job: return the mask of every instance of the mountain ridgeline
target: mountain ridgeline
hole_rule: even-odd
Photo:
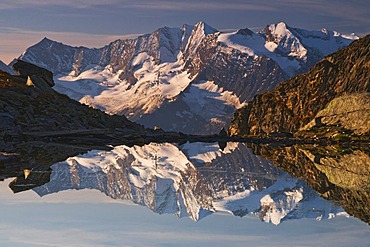
[[[349,46],[325,58],[319,62],[306,73],[294,77],[279,85],[271,91],[258,95],[246,106],[236,111],[228,132],[232,135],[253,135],[262,136],[277,132],[288,132],[305,136],[309,132],[313,135],[332,135],[345,134],[368,135],[370,130],[370,103],[369,99],[370,89],[370,34],[353,43]]]
[[[346,36],[324,29],[320,31],[309,31],[290,27],[284,23],[272,24],[256,33],[246,28],[232,32],[219,32],[202,21],[193,26],[184,25],[180,28],[161,28],[149,34],[142,35],[134,39],[117,40],[99,49],[93,49],[82,47],[72,47],[45,38],[37,44],[27,49],[19,58],[54,72],[56,85],[54,89],[80,102],[113,114],[125,115],[129,120],[135,121],[148,127],[160,126],[163,130],[197,134],[218,133],[219,129],[230,124],[233,113],[256,95],[270,90],[284,80],[305,71],[325,56],[351,43],[357,36]]]

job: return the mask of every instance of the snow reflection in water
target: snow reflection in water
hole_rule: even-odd
[[[52,172],[50,182],[33,190],[41,196],[69,189],[96,189],[115,199],[130,200],[137,204],[144,205],[159,214],[175,214],[180,217],[189,217],[193,220],[197,221],[214,212],[226,212],[237,216],[256,215],[266,222],[277,224],[289,219],[312,218],[318,220],[331,218],[337,215],[347,215],[342,208],[322,198],[306,185],[304,181],[295,178],[277,168],[269,161],[253,154],[251,150],[245,144],[237,143],[229,143],[224,150],[220,150],[217,143],[189,143],[179,146],[171,144],[160,144],[152,143],[141,147],[137,146],[131,147],[119,146],[110,151],[100,151],[94,150],[82,155],[69,158],[52,166]]]

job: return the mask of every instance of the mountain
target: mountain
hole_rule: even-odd
[[[324,56],[345,46],[352,42],[357,36],[345,36],[333,31],[308,31],[291,27],[283,23],[270,25],[256,34],[247,28],[231,32],[219,32],[202,21],[193,26],[184,25],[180,28],[163,27],[149,34],[142,35],[135,39],[117,40],[101,48],[95,49],[68,46],[45,38],[37,44],[27,49],[19,58],[45,68],[53,72],[56,85],[54,89],[80,102],[103,110],[108,113],[124,115],[129,119],[150,127],[159,126],[163,129],[198,134],[217,133],[223,127],[229,124],[234,111],[242,106],[256,95],[272,89],[281,81],[306,70]]]
[[[0,71],[6,72],[10,74],[14,75],[14,71],[8,66],[0,60]]]
[[[301,180],[296,179],[278,169],[271,163],[265,159],[254,155],[246,145],[237,143],[230,143],[222,152],[218,147],[217,143],[187,143],[179,147],[168,143],[160,144],[153,143],[140,147],[117,146],[110,151],[102,151],[94,150],[82,155],[69,158],[52,166],[52,171],[50,182],[33,189],[38,195],[43,196],[65,190],[74,189],[78,190],[87,189],[99,190],[111,198],[118,199],[130,200],[137,204],[146,206],[153,211],[160,214],[174,214],[180,217],[187,217],[197,221],[214,212],[221,212],[230,213],[237,216],[254,215],[266,222],[277,224],[289,219],[312,218],[318,220],[334,217],[336,215],[346,215],[340,207],[321,198]]]
[[[236,112],[229,130],[230,135],[265,135],[274,132],[289,132],[304,136],[321,136],[332,137],[344,135],[367,136],[370,132],[370,105],[369,101],[370,87],[370,71],[369,67],[370,55],[370,34],[335,53],[326,57],[314,66],[308,72],[292,78],[281,84],[271,91],[263,94],[257,95],[247,106],[240,109]]]
[[[107,133],[99,132],[100,129],[106,132],[110,130],[116,130],[124,134],[131,134],[137,137],[144,133],[144,129],[140,126],[127,120],[124,116],[111,116],[70,99],[66,96],[58,93],[51,88],[54,84],[53,75],[50,71],[36,66],[23,61],[18,61],[12,65],[14,70],[19,76],[10,75],[6,72],[0,71],[0,151],[5,151],[13,145],[20,144],[24,141],[31,141],[33,137],[43,137],[53,139],[52,135],[48,135],[48,133],[59,133],[60,135],[54,135],[54,139],[60,139],[61,136],[71,136],[77,144],[79,138],[87,138],[86,142],[90,143],[92,139],[88,139],[92,134],[106,136]],[[109,135],[109,140],[115,139]],[[120,135],[121,144],[123,139]]]

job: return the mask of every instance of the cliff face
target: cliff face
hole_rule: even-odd
[[[286,132],[295,133],[315,118],[319,111],[325,109],[330,101],[338,97],[345,95],[361,93],[366,95],[361,98],[367,98],[366,94],[370,94],[370,35],[354,42],[349,46],[323,59],[306,73],[295,77],[277,86],[274,90],[257,96],[245,107],[236,112],[228,132],[232,135],[263,135],[275,132]],[[366,110],[370,106],[364,105],[362,110],[368,114]],[[337,109],[343,115],[345,110]]]

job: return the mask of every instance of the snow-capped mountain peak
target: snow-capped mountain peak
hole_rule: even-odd
[[[196,23],[194,27],[194,29],[196,33],[201,32],[205,35],[213,34],[217,32],[218,32],[218,30],[210,26],[206,23],[202,21],[201,21],[197,23]]]
[[[280,22],[276,25],[272,24],[269,26],[270,31],[275,30],[275,35],[279,37],[279,36],[281,37],[286,36],[290,36],[291,34],[291,33],[288,29],[288,27],[286,23],[284,22]]]
[[[245,29],[239,29],[237,32],[237,34],[248,36],[251,36],[255,34],[253,31],[247,28],[243,28]]]
[[[45,44],[59,43],[56,41],[54,41],[48,38],[49,37],[45,37],[38,43],[47,43]]]
[[[175,28],[163,27],[150,34],[143,35],[138,37],[136,45],[136,54],[142,53],[146,53],[151,56],[155,58],[157,63],[173,62],[177,61],[177,56],[180,51],[181,47],[181,42],[183,35],[181,28]]]
[[[265,39],[265,47],[270,51],[279,54],[279,55],[297,59],[300,62],[306,62],[310,67],[313,63],[308,60],[318,61],[320,56],[320,58],[330,54],[331,53],[350,44],[354,40],[359,38],[355,35],[342,35],[335,31],[331,31],[323,28],[319,31],[310,31],[302,29],[290,27],[284,21],[277,24],[269,24],[266,28],[259,32]]]
[[[186,56],[191,59],[194,59],[195,53],[196,55],[197,50],[202,43],[202,42],[207,36],[215,33],[219,31],[211,27],[207,24],[204,22],[198,22],[194,27],[189,38],[185,51]]]
[[[281,22],[277,24],[272,24],[266,28],[266,40],[265,47],[271,52],[275,52],[279,54],[284,56],[295,57],[298,59],[306,60],[307,50],[298,38],[292,34],[285,22]]]

